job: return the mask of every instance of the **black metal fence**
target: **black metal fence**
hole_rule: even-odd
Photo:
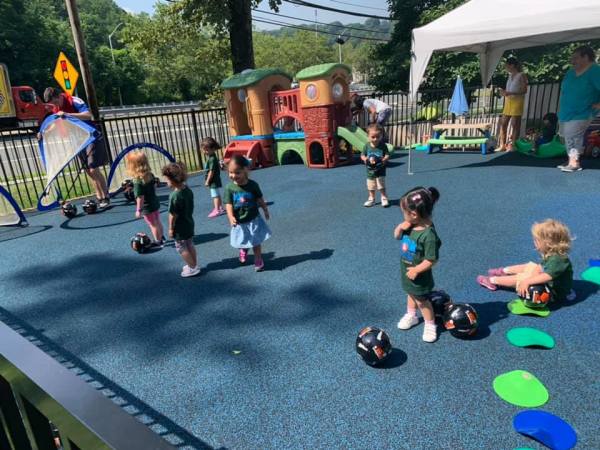
[[[200,141],[205,137],[212,136],[225,148],[229,140],[225,108],[151,113],[140,115],[102,118],[101,124],[112,161],[122,149],[134,143],[149,142],[157,144],[167,149],[179,160],[184,162],[192,173],[201,169],[204,161],[199,148]],[[46,182],[43,166],[40,161],[35,128],[22,128],[0,132],[0,185],[4,186],[24,209],[34,208]],[[372,94],[392,106],[393,112],[388,131],[391,143],[397,146],[423,142],[425,135],[432,136],[432,125],[453,119],[448,110],[453,89],[420,92],[415,100],[403,92]],[[504,99],[496,93],[496,88],[464,88],[470,107],[470,113],[466,121],[477,123],[486,122],[492,124],[493,133],[497,134]],[[560,84],[530,84],[522,122],[522,130],[538,125],[545,112],[557,112],[560,89]],[[75,160],[69,169],[64,171],[57,181],[61,193],[69,192],[69,198],[91,194],[92,189],[87,177],[77,176],[81,168]]]
[[[84,381],[6,325],[0,322],[0,448],[4,450],[98,450],[102,449],[155,450],[173,450],[177,448],[167,442]]]

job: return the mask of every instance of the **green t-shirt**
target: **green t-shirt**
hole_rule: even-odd
[[[205,176],[205,181],[212,172],[213,174],[209,187],[214,189],[222,187],[222,184],[220,176],[220,167],[218,159],[216,154],[211,154],[207,159],[204,167],[206,171]]]
[[[247,184],[240,186],[230,182],[225,188],[224,193],[224,203],[233,205],[234,215],[239,223],[245,223],[253,220],[259,215],[258,206],[258,200],[264,197],[258,184],[252,180],[248,180]]]
[[[177,240],[186,240],[192,238],[194,235],[194,224],[193,213],[194,205],[193,192],[186,186],[179,190],[175,190],[170,194],[169,201],[169,213],[175,216],[174,227],[174,238]]]
[[[424,260],[437,261],[439,257],[439,250],[441,242],[433,225],[423,230],[411,230],[403,232],[401,239],[401,279],[403,289],[409,294],[420,296],[426,295],[432,292],[434,285],[433,275],[431,270],[420,273],[415,280],[409,280],[406,274],[407,269],[418,265]]]
[[[369,159],[372,155],[381,159],[389,154],[387,146],[382,140],[375,148],[371,147],[370,143],[366,143],[363,149],[361,154]],[[382,163],[380,167],[371,167],[367,162],[366,166],[367,170],[367,179],[373,179],[386,176],[386,166]]]
[[[154,176],[150,182],[146,183],[141,179],[133,179],[133,192],[136,198],[143,196],[144,200],[141,212],[146,215],[158,210],[160,207],[160,203],[156,194],[154,179]]]
[[[542,267],[544,272],[552,277],[552,280],[548,284],[552,292],[553,297],[558,301],[561,301],[565,299],[571,291],[573,282],[573,273],[572,264],[567,256],[553,255],[542,260]]]

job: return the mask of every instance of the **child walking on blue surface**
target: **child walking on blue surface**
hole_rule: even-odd
[[[133,151],[126,154],[126,167],[128,175],[132,177],[133,185],[133,191],[136,201],[136,218],[143,217],[149,227],[154,238],[153,247],[162,247],[164,244],[164,232],[160,216],[160,203],[156,194],[156,189],[155,178],[151,171],[147,156],[141,151]]]
[[[239,261],[244,265],[247,259],[248,249],[252,248],[254,253],[254,265],[257,272],[264,271],[264,266],[261,244],[271,236],[271,232],[268,226],[259,213],[259,207],[262,208],[266,219],[270,218],[269,212],[260,187],[255,181],[249,179],[248,167],[249,163],[247,159],[240,155],[234,155],[228,163],[228,171],[231,182],[224,189],[224,200],[231,229],[230,242],[232,247],[239,249]]]
[[[432,220],[433,207],[439,198],[439,191],[435,188],[416,187],[405,194],[400,201],[400,206],[405,220],[395,228],[394,233],[395,238],[401,240],[401,276],[402,286],[407,294],[407,313],[399,320],[397,327],[402,330],[408,330],[419,323],[417,316],[417,308],[421,311],[424,321],[423,341],[431,343],[437,341],[437,331],[432,303],[428,298],[434,287],[432,267],[438,260],[441,243]]]
[[[367,170],[367,179],[368,199],[364,204],[365,207],[370,207],[374,205],[376,200],[376,188],[380,193],[382,206],[385,208],[389,207],[389,201],[386,194],[385,182],[386,170],[386,165],[389,158],[388,148],[383,139],[384,134],[384,130],[382,126],[376,123],[371,125],[367,128],[368,140],[363,149],[361,155],[361,160],[365,163]]]
[[[214,218],[226,213],[223,207],[220,192],[222,185],[220,174],[220,164],[216,153],[220,147],[216,140],[211,137],[207,137],[201,141],[201,148],[206,156],[205,171],[205,186],[210,189],[210,193],[213,203],[214,208],[208,215],[209,218]]]
[[[173,190],[169,198],[169,237],[175,239],[175,246],[178,252],[186,263],[182,268],[181,277],[192,277],[200,274],[201,270],[197,262],[197,253],[193,242],[194,230],[194,221],[193,217],[194,201],[193,193],[190,188],[186,185],[187,175],[187,171],[185,167],[182,163],[172,163],[162,168],[162,174],[166,178],[168,186]]]
[[[571,262],[568,256],[570,250],[572,238],[568,227],[559,221],[548,219],[540,223],[534,223],[531,229],[535,248],[540,254],[542,258],[541,263],[530,262],[518,265],[489,269],[488,276],[479,275],[476,281],[482,286],[494,292],[498,287],[515,288],[521,297],[526,297],[529,286],[539,284],[547,284],[551,292],[551,301],[573,300],[576,293],[572,290],[573,278],[573,271]]]

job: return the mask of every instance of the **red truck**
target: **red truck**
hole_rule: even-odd
[[[11,128],[22,126],[40,125],[46,117],[52,113],[53,105],[43,102],[34,89],[28,86],[19,86],[11,87],[6,65],[0,63],[0,128]]]

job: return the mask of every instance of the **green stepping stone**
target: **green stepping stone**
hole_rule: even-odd
[[[535,328],[525,327],[519,327],[509,330],[506,334],[507,340],[513,345],[519,347],[526,347],[535,346],[544,347],[550,349],[555,346],[554,338],[548,334]]]
[[[494,390],[498,396],[507,402],[517,406],[532,408],[541,406],[547,402],[549,398],[548,392],[544,385],[531,373],[521,370],[515,370],[498,376],[494,379],[493,384]]]
[[[595,267],[590,267],[584,271],[581,275],[582,279],[596,284],[600,286],[600,267],[594,266]]]
[[[513,314],[519,315],[530,314],[536,315],[542,317],[546,317],[550,315],[550,311],[548,307],[538,308],[533,308],[527,307],[520,298],[512,301],[507,304],[508,310]]]

